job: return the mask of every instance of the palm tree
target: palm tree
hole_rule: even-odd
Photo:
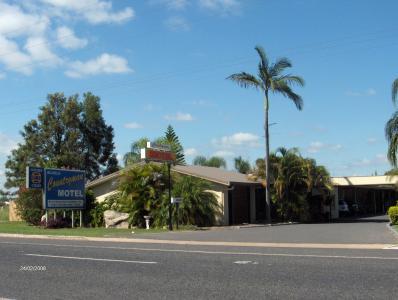
[[[244,159],[240,156],[234,159],[235,168],[238,172],[243,174],[247,174],[250,172],[251,168],[249,161]]]
[[[145,148],[149,139],[145,137],[143,138],[138,139],[140,140],[135,141],[131,144],[131,148],[129,153],[128,151],[124,156],[123,159],[125,167],[126,166],[131,165],[133,164],[141,161],[141,148]]]
[[[385,128],[385,132],[386,138],[388,142],[388,148],[387,157],[390,162],[393,166],[393,167],[397,167],[398,140],[398,111],[395,111],[394,113],[388,121]],[[393,81],[392,87],[392,101],[395,106],[397,105],[398,87],[398,78]]]
[[[233,74],[227,78],[235,82],[242,87],[247,88],[254,88],[264,93],[264,100],[265,120],[264,124],[265,138],[266,188],[266,201],[267,223],[271,224],[270,203],[270,178],[269,155],[269,100],[270,92],[273,94],[281,94],[293,102],[300,111],[303,107],[303,101],[301,97],[292,90],[291,86],[294,85],[304,86],[304,81],[301,77],[288,74],[284,74],[284,71],[292,66],[291,62],[286,58],[281,58],[271,65],[263,48],[257,45],[255,49],[260,57],[260,62],[258,66],[258,76],[257,76],[244,72]]]

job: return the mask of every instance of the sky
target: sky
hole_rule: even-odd
[[[333,176],[382,174],[391,167],[386,159],[387,145],[384,135],[384,126],[396,109],[391,100],[391,84],[398,75],[398,22],[396,16],[398,5],[396,0],[369,1],[357,0],[320,1],[316,0],[130,0],[34,0],[20,1],[0,0],[0,186],[4,183],[5,162],[11,150],[23,141],[19,132],[29,120],[36,118],[49,93],[64,92],[66,96],[90,91],[101,98],[101,104],[106,122],[114,127],[116,151],[120,159],[128,151],[131,143],[142,137],[153,139],[163,135],[169,123],[173,126],[184,148],[188,164],[197,155],[225,157],[228,169],[234,169],[233,159],[239,155],[251,162],[264,155],[263,96],[259,91],[244,89],[225,79],[231,74],[243,71],[255,74],[259,58],[253,47],[262,45],[271,61],[281,57],[288,57],[294,66],[287,72],[303,77],[307,85],[294,89],[304,99],[304,109],[299,112],[289,100],[277,95],[270,95],[270,149],[297,147],[303,156],[315,158],[318,164],[325,165]]]

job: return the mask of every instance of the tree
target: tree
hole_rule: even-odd
[[[175,153],[176,157],[176,163],[181,165],[185,165],[186,164],[185,160],[184,151],[182,146],[179,141],[179,139],[171,125],[168,125],[166,132],[165,131],[164,143],[170,145],[171,149],[171,151]]]
[[[217,215],[221,211],[215,196],[212,192],[208,191],[212,189],[210,182],[190,176],[180,175],[177,179],[173,186],[173,194],[177,197],[181,197],[182,201],[179,208],[179,224],[183,224],[203,226],[209,226],[214,225]]]
[[[393,114],[386,124],[385,129],[385,135],[388,142],[388,146],[387,157],[390,162],[395,169],[397,166],[398,142],[398,110],[393,113]],[[395,107],[397,105],[398,87],[398,78],[393,81],[392,87],[392,101]]]
[[[240,156],[234,159],[235,168],[238,172],[243,174],[247,174],[250,172],[251,168],[249,161],[245,160]]]
[[[196,165],[211,167],[222,168],[226,168],[226,162],[224,158],[216,156],[213,156],[209,158],[207,158],[203,156],[196,156],[193,161],[193,164]]]
[[[278,59],[274,64],[270,64],[266,54],[262,47],[256,45],[255,49],[260,57],[260,62],[258,66],[258,77],[245,72],[233,74],[227,78],[235,82],[240,86],[246,88],[254,88],[263,92],[264,96],[265,121],[264,123],[265,139],[266,189],[266,200],[267,222],[271,224],[270,203],[270,182],[269,150],[269,96],[270,92],[274,94],[281,94],[291,100],[300,111],[303,107],[303,100],[298,94],[294,93],[291,86],[295,84],[300,86],[304,86],[304,81],[301,77],[288,74],[284,74],[284,71],[292,66],[291,62],[286,58]]]
[[[118,170],[118,164],[114,149],[113,137],[114,137],[113,127],[106,125],[105,121],[102,115],[102,111],[100,107],[100,98],[89,92],[83,95],[82,111],[80,125],[80,129],[83,135],[82,137],[84,161],[84,165],[90,180],[98,177],[103,174],[106,175],[114,172]]]
[[[100,99],[90,93],[84,94],[82,103],[76,94],[67,98],[62,93],[48,94],[46,105],[41,107],[37,118],[30,121],[26,124],[21,132],[23,140],[11,153],[6,163],[6,174],[7,180],[5,186],[8,188],[24,186],[26,166],[34,166],[79,169],[86,170],[86,178],[91,180],[118,168],[113,144],[113,128],[105,124],[100,107]]]
[[[123,158],[125,166],[140,162],[141,160],[141,148],[145,148],[147,146],[147,142],[149,142],[149,139],[145,137],[142,138],[136,141],[131,144],[130,152],[126,153]]]
[[[303,158],[296,148],[288,149],[281,147],[274,152],[270,154],[270,165],[272,177],[270,176],[272,200],[276,207],[278,215],[284,220],[294,220],[299,219],[302,221],[308,221],[312,217],[310,209],[311,207],[311,202],[318,205],[320,200],[325,205],[329,199],[333,188],[329,173],[324,166],[317,165],[315,160],[310,158]],[[254,174],[264,174],[265,165],[262,159],[259,159],[257,168]],[[316,191],[318,196],[313,199],[313,192]],[[261,175],[257,177],[263,178]]]
[[[168,206],[167,181],[167,172],[165,166],[156,164],[148,163],[149,164],[138,165],[134,165],[130,168],[126,169],[119,185],[120,197],[118,204],[123,212],[129,213],[129,223],[134,226],[144,227],[145,223],[144,216],[151,215],[153,224],[158,227],[160,227],[167,224]]]

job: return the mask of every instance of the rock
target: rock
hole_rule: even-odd
[[[129,216],[129,214],[127,213],[123,213],[112,210],[106,210],[104,213],[105,227],[108,228],[128,228],[129,225],[127,220]]]

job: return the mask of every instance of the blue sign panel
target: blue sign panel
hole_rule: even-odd
[[[56,169],[45,169],[44,172],[45,183],[44,194],[44,209],[85,209],[85,171]]]
[[[26,188],[31,189],[43,189],[44,185],[44,169],[39,167],[26,167]]]

